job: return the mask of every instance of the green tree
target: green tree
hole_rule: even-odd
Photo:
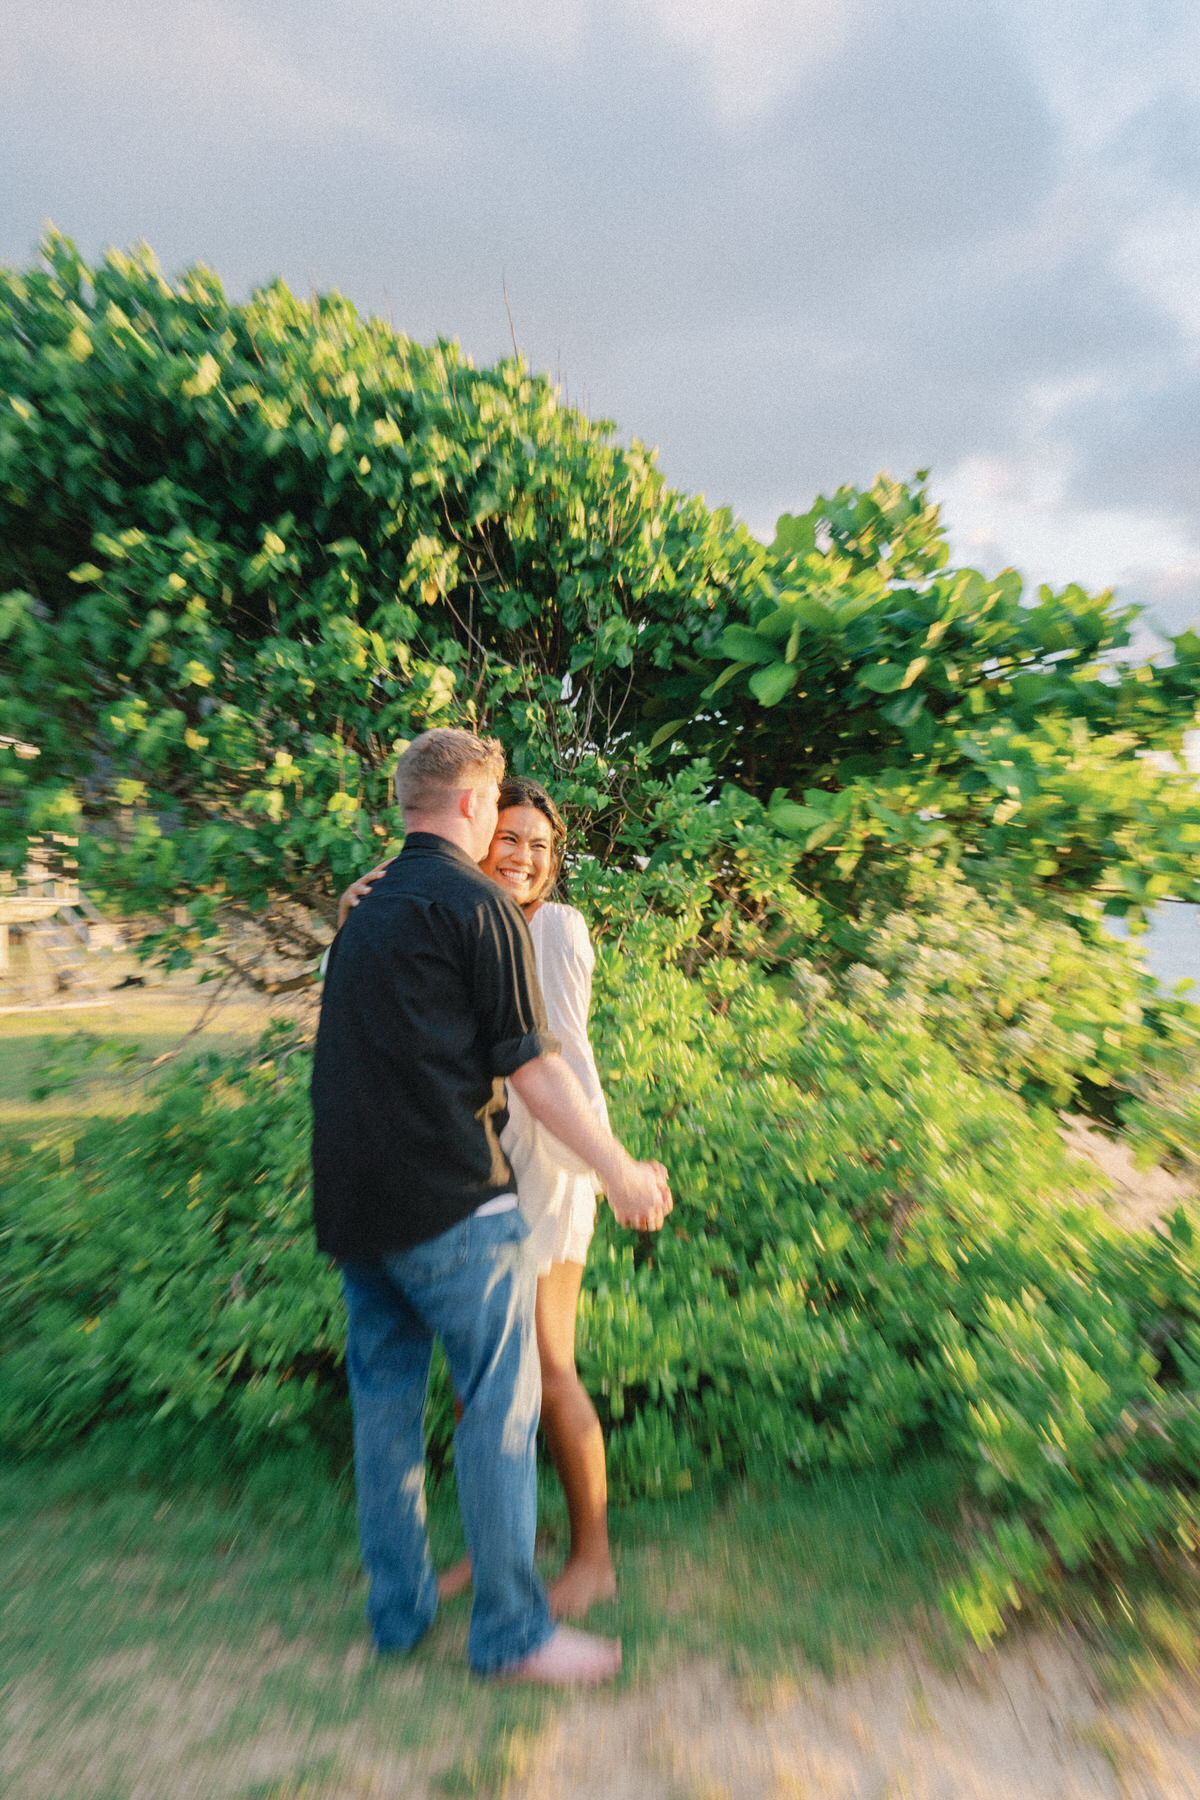
[[[730,782],[767,805],[773,831],[795,847],[788,878],[836,918],[855,913],[880,879],[894,885],[914,847],[935,851],[983,887],[1000,876],[1028,906],[1061,907],[1098,892],[1110,910],[1142,909],[1164,891],[1195,895],[1200,806],[1187,783],[1147,769],[1144,751],[1177,747],[1200,692],[1200,639],[1185,633],[1160,665],[1133,669],[1108,657],[1128,642],[1132,612],[1073,588],[1027,603],[1018,577],[949,570],[942,524],[924,489],[880,479],[868,493],[841,490],[761,544],[726,514],[667,488],[651,454],[570,410],[517,359],[480,371],[451,343],[422,348],[334,295],[299,300],[279,282],[236,304],[203,268],[168,283],[146,249],[87,268],[68,241],[52,234],[36,267],[0,274],[0,656],[2,855],[14,867],[37,832],[79,830],[84,879],[125,909],[185,909],[161,945],[180,959],[256,920],[297,967],[311,961],[338,888],[395,842],[387,775],[399,744],[430,723],[468,723],[500,734],[515,765],[545,774],[573,810],[583,845],[619,862],[677,843],[671,832]]]
[[[670,1166],[680,1207],[653,1245],[598,1238],[581,1315],[581,1365],[602,1401],[618,1483],[655,1494],[688,1485],[694,1470],[863,1465],[933,1441],[960,1460],[990,1520],[952,1609],[981,1638],[995,1633],[1012,1598],[1072,1568],[1195,1547],[1200,1271],[1193,1225],[1137,1236],[1061,1197],[1070,1174],[1046,1100],[1123,1084],[1144,1140],[1195,1152],[1197,1009],[1162,1001],[1099,927],[1102,908],[1139,915],[1164,891],[1196,898],[1200,803],[1191,780],[1150,766],[1196,719],[1200,638],[1185,632],[1156,665],[1124,663],[1134,613],[1074,588],[1025,596],[1019,577],[954,570],[923,480],[840,490],[759,543],[726,515],[667,489],[651,455],[570,411],[518,359],[479,371],[450,343],[421,348],[333,296],[300,301],[279,283],[235,305],[204,269],[168,284],[147,251],[87,268],[67,241],[51,236],[37,267],[0,274],[0,852],[17,867],[33,834],[79,830],[84,879],[126,909],[184,911],[159,940],[165,955],[238,954],[237,931],[254,921],[294,967],[311,963],[340,885],[393,843],[388,774],[399,742],[431,723],[469,723],[500,734],[514,763],[552,780],[579,827],[574,881],[599,943],[595,1043],[619,1129]],[[253,1456],[272,1432],[345,1441],[336,1294],[313,1279],[304,1187],[305,1049],[274,1036],[251,1058],[209,1058],[172,1072],[140,1110],[36,1144],[0,1145],[0,1346],[9,1352],[0,1434],[14,1448],[62,1441],[103,1417],[210,1418]],[[434,1433],[444,1451],[453,1417],[443,1388]]]
[[[1184,631],[1161,661],[1134,667],[1115,658],[1129,645],[1138,610],[1069,585],[1061,594],[1042,586],[1032,603],[1012,569],[991,580],[970,569],[949,571],[941,522],[923,487],[909,488],[881,476],[868,493],[843,488],[799,519],[784,515],[758,587],[742,593],[710,656],[723,667],[673,676],[670,692],[651,704],[711,708],[704,748],[721,771],[769,802],[774,823],[804,844],[810,878],[847,881],[884,851],[945,845],[978,884],[1010,883],[1041,904],[1072,906],[1072,896],[1101,893],[1110,912],[1139,912],[1166,893],[1196,897],[1200,818],[1192,784],[1146,762],[1148,751],[1177,754],[1200,695],[1200,635]]]

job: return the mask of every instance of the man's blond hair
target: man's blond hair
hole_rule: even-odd
[[[394,780],[396,799],[403,817],[440,814],[452,803],[453,795],[467,786],[477,787],[494,778],[498,783],[504,776],[504,752],[496,738],[481,738],[468,731],[455,728],[432,728],[410,742],[397,763]]]

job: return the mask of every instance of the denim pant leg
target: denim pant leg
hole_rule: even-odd
[[[434,1617],[437,1596],[425,1534],[423,1412],[433,1334],[441,1337],[464,1414],[454,1441],[460,1507],[473,1564],[474,1597],[468,1643],[469,1662],[479,1673],[490,1673],[522,1658],[550,1637],[553,1626],[534,1564],[537,1495],[535,1438],[540,1406],[540,1376],[534,1319],[537,1272],[524,1222],[515,1210],[481,1219],[469,1218],[429,1241],[371,1264],[343,1264],[348,1314],[347,1362],[355,1415],[355,1457],[363,1556],[370,1582],[369,1613],[379,1648],[405,1648],[417,1641]]]
[[[464,1410],[453,1441],[460,1511],[472,1560],[474,1596],[468,1642],[469,1663],[480,1673],[491,1673],[526,1656],[548,1639],[554,1628],[534,1562],[537,1506],[536,1435],[542,1397],[534,1312],[538,1269],[523,1218],[516,1210],[469,1222],[480,1277],[472,1306],[457,1308],[437,1321],[456,1392]]]
[[[353,1406],[355,1469],[361,1549],[369,1584],[368,1612],[376,1645],[380,1650],[409,1650],[431,1625],[437,1606],[436,1582],[429,1556],[425,1525],[423,1419],[432,1350],[432,1334],[379,1263],[342,1264],[348,1323],[346,1361]]]

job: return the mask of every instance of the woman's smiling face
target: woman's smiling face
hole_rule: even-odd
[[[553,832],[549,820],[534,806],[522,805],[502,810],[488,852],[480,864],[481,869],[508,892],[518,905],[526,909],[541,903],[554,878]]]

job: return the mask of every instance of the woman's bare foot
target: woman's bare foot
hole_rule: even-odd
[[[558,1577],[548,1588],[548,1600],[551,1613],[555,1618],[581,1618],[597,1602],[615,1598],[617,1590],[615,1574],[611,1560],[592,1561],[573,1557],[566,1564]]]
[[[565,1626],[558,1626],[548,1640],[529,1656],[498,1671],[495,1678],[498,1682],[540,1684],[560,1687],[589,1686],[614,1678],[621,1669],[621,1640],[600,1638]]]
[[[437,1579],[437,1592],[439,1601],[446,1601],[453,1598],[470,1587],[472,1579],[472,1563],[469,1554],[440,1574]]]

